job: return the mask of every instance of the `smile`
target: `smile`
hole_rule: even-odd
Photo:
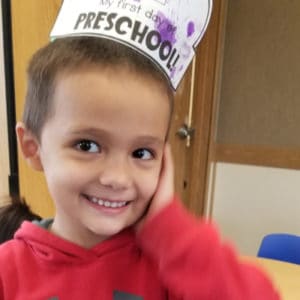
[[[97,205],[102,206],[109,208],[120,208],[125,206],[130,202],[124,201],[111,201],[99,199],[100,198],[86,196],[86,198],[90,201],[95,204],[99,204]]]

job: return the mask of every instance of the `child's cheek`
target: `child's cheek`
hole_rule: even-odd
[[[73,163],[67,161],[63,162],[54,163],[44,171],[49,185],[51,186],[55,185],[60,187],[61,186],[65,186],[66,190],[71,188],[75,190],[78,187],[82,186],[83,183],[87,180],[87,176],[86,172],[84,168],[79,168]]]

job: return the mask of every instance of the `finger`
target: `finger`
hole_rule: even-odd
[[[169,143],[168,142],[165,146],[164,152],[163,163],[163,173],[165,180],[172,184],[173,186],[174,174],[174,167],[172,154],[171,147]]]
[[[163,202],[167,200],[169,200],[169,198],[173,196],[174,190],[174,170],[172,156],[171,152],[171,148],[169,144],[166,144],[164,150],[162,166],[159,183],[155,198],[159,198],[161,202]]]

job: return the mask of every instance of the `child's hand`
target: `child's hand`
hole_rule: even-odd
[[[137,226],[137,230],[141,228],[145,221],[146,221],[158,213],[172,201],[174,194],[174,169],[170,145],[166,143],[163,156],[162,165],[160,176],[156,191],[152,199],[148,210],[146,214],[142,219],[142,220],[138,222]]]

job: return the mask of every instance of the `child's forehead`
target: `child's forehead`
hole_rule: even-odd
[[[143,105],[146,100],[142,94],[150,90],[150,99],[157,97],[161,98],[160,102],[150,100],[157,110],[167,104],[168,110],[171,113],[173,105],[173,91],[166,81],[161,80],[160,74],[156,76],[145,70],[141,70],[134,68],[127,64],[113,64],[91,63],[84,63],[71,68],[64,69],[57,74],[55,81],[52,97],[52,103],[53,113],[59,110],[63,107],[67,107],[71,100],[73,102],[74,92],[76,88],[76,93],[79,98],[77,98],[82,109],[82,113],[89,109],[88,102],[89,98],[97,98],[97,109],[101,107],[107,99],[105,93],[99,94],[101,90],[108,93],[118,89],[120,93],[116,95],[118,102],[111,103],[110,108],[115,110],[116,114],[121,114],[123,109],[130,109],[135,111],[137,105]],[[141,103],[132,104],[132,102],[125,100],[129,97],[135,97],[139,99]]]
[[[73,94],[73,90],[76,89],[78,94],[83,94],[83,101],[87,101],[86,94],[90,95],[90,96],[99,94],[99,90],[101,90],[103,95],[107,94],[111,94],[117,89],[121,91],[120,100],[119,102],[120,106],[127,106],[126,98],[130,95],[123,93],[130,93],[133,97],[141,96],[141,104],[146,100],[142,98],[143,93],[151,91],[154,97],[158,93],[169,102],[169,91],[164,83],[150,73],[139,71],[123,65],[109,65],[105,66],[92,64],[88,64],[72,70],[66,70],[57,76],[55,85],[54,98],[56,98],[57,93],[63,92],[63,94]],[[101,105],[101,100],[106,100],[99,98],[99,105]],[[69,99],[61,98],[62,101],[66,101]]]
[[[57,124],[56,128],[99,128],[110,133],[113,137],[123,131],[130,133],[130,137],[140,132],[139,136],[146,135],[164,137],[169,119],[170,113],[168,96],[166,92],[160,89],[156,88],[157,84],[153,79],[147,78],[143,79],[137,75],[131,73],[121,72],[113,73],[109,71],[101,71],[92,69],[92,73],[89,69],[66,75],[58,82],[56,91],[54,94],[54,113],[49,124]]]

